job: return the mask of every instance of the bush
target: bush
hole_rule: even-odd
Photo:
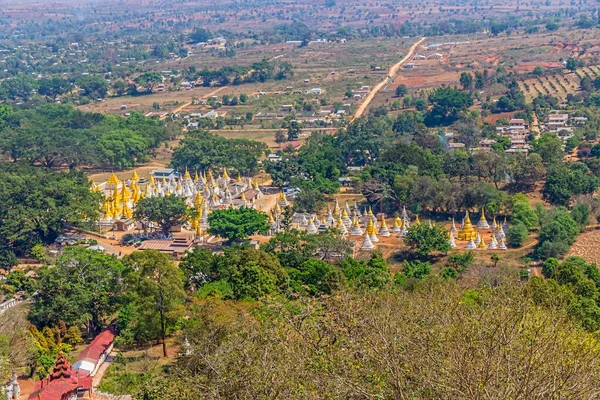
[[[508,230],[507,237],[508,244],[512,247],[521,247],[528,235],[528,230],[524,223],[520,222],[516,222],[518,223],[511,225]]]
[[[458,275],[458,271],[455,268],[451,267],[445,267],[441,269],[439,274],[442,278],[447,280],[452,279],[457,279]]]

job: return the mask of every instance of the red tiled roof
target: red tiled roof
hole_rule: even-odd
[[[48,378],[36,383],[36,390],[29,396],[29,400],[64,400],[68,399],[69,395],[75,392],[77,388],[90,389],[92,386],[92,377],[87,376],[81,378],[73,377],[65,379],[59,379],[48,382]]]
[[[36,383],[34,392],[29,396],[29,400],[66,400],[80,388],[89,390],[92,386],[92,377],[88,376],[89,371],[81,370],[77,369],[73,371],[65,356],[61,354],[58,358],[52,373],[46,378]],[[96,364],[99,360],[101,356],[109,347],[114,340],[115,336],[114,328],[110,327],[99,334],[82,352],[79,357],[78,361],[86,360]]]
[[[101,356],[110,346],[114,340],[116,335],[115,331],[113,327],[109,327],[109,328],[103,331],[99,334],[96,337],[79,355],[78,361],[88,360],[94,362],[92,363],[97,363]]]

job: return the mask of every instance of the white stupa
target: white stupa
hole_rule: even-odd
[[[390,236],[390,232],[388,228],[387,227],[386,222],[384,217],[382,217],[382,221],[381,226],[378,233],[380,237],[381,236],[384,237],[388,237]]]
[[[391,232],[395,234],[399,234],[401,231],[402,223],[402,219],[401,221],[400,217],[396,217],[394,221],[393,228],[392,226]]]
[[[317,228],[314,223],[312,217],[311,217],[308,222],[308,223],[306,227],[306,232],[309,234],[316,234],[317,232]]]
[[[481,230],[486,230],[490,228],[490,227],[485,217],[484,208],[482,208],[481,211],[481,216],[479,221],[477,224],[477,228]]]
[[[364,239],[360,247],[360,250],[373,250],[375,247],[370,238],[368,233],[365,233]]]
[[[352,226],[351,227],[349,232],[351,236],[359,236],[363,235],[363,231],[360,226],[359,224],[358,217],[355,215]]]
[[[450,232],[450,237],[448,241],[449,244],[451,248],[456,248],[456,244],[454,240],[454,237],[452,232]]]
[[[507,250],[507,247],[505,243],[504,238],[500,239],[498,247],[499,250]]]
[[[466,246],[465,249],[476,249],[477,246],[476,245],[473,240],[469,240],[469,241]]]
[[[341,233],[343,235],[349,232],[348,231],[348,230],[342,219],[343,218],[339,218],[337,222],[336,227]]]
[[[458,233],[458,231],[455,225],[455,220],[453,216],[452,221],[452,223],[450,231],[453,235],[454,234]]]

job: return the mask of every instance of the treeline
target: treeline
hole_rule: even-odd
[[[64,224],[78,225],[89,219],[93,220],[99,211],[100,197],[98,193],[90,191],[90,183],[81,172],[73,171],[67,173],[51,171],[17,163],[0,163],[0,200],[3,205],[0,209],[0,268],[7,269],[17,264],[15,254],[22,257],[30,254],[33,248],[39,244],[50,244],[64,230]]]
[[[243,139],[227,139],[218,135],[214,135],[204,131],[190,131],[181,141],[179,146],[174,150],[171,165],[181,171],[187,169],[200,172],[207,171],[212,168],[220,169],[223,168],[231,168],[245,175],[257,173],[259,165],[258,161],[265,153],[267,147],[264,143]]]
[[[205,68],[199,71],[193,66],[188,69],[186,76],[189,80],[194,81],[198,79],[202,79],[202,85],[207,87],[214,86],[223,86],[231,84],[236,85],[255,82],[264,82],[271,79],[280,80],[286,79],[294,74],[292,64],[288,62],[271,62],[267,60],[253,63],[249,66],[227,66],[216,69],[211,69]]]
[[[164,139],[166,130],[162,122],[147,118],[140,114],[133,112],[127,119],[121,116],[82,112],[68,105],[45,104],[33,109],[18,108],[14,109],[7,106],[0,106],[0,151],[3,156],[13,161],[20,161],[48,168],[76,167],[81,166],[119,169],[133,166],[148,159],[151,153]]]

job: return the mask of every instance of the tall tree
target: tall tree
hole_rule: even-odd
[[[57,259],[55,267],[45,267],[38,272],[39,276],[37,287],[37,292],[30,311],[30,319],[40,327],[53,326],[63,321],[69,325],[84,326],[90,336],[95,334],[102,328],[103,318],[111,315],[117,308],[121,292],[121,285],[124,267],[120,260],[115,257],[96,251],[78,248],[69,248]]]
[[[138,220],[157,223],[165,235],[169,234],[171,228],[181,224],[186,220],[189,215],[189,210],[183,198],[176,196],[166,196],[164,197],[148,197],[140,200],[137,204],[134,213],[134,217]]]
[[[153,250],[141,252],[137,252],[125,257],[123,262],[131,268],[126,280],[131,303],[135,312],[136,319],[134,328],[140,336],[150,339],[162,339],[163,357],[167,357],[166,336],[175,329],[183,311],[181,307],[185,299],[185,293],[183,289],[183,274],[173,262],[170,256]]]

